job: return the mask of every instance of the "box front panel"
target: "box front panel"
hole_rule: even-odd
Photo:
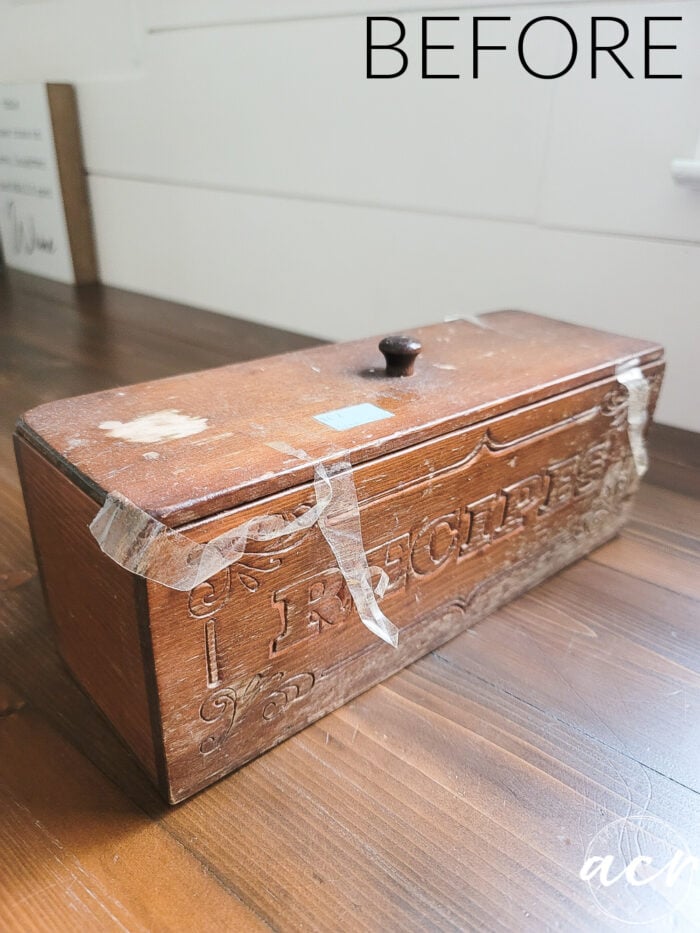
[[[171,798],[177,801],[225,774],[477,621],[503,603],[617,533],[638,479],[628,437],[627,391],[612,378],[363,465],[354,471],[366,554],[377,579],[383,569],[390,579],[380,607],[401,630],[398,650],[380,641],[360,622],[345,581],[318,526],[267,544],[251,544],[243,559],[188,594],[149,583],[150,616]],[[289,519],[314,504],[314,489],[307,485],[204,522],[187,532],[203,542],[259,514],[280,514]],[[661,379],[659,364],[646,367],[652,411]]]

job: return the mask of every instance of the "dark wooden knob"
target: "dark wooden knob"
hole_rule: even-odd
[[[379,344],[379,349],[386,359],[386,376],[401,377],[413,375],[415,361],[422,349],[420,341],[412,337],[395,335],[383,338]]]

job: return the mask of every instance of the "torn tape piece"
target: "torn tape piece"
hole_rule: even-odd
[[[443,323],[450,323],[463,322],[472,324],[482,329],[491,329],[489,324],[478,314],[472,314],[465,313],[453,316],[443,316]]]
[[[365,626],[376,635],[395,647],[398,643],[398,629],[384,614],[379,607],[372,582],[372,574],[366,558],[362,537],[359,506],[350,463],[342,462],[329,467],[327,479],[331,484],[333,493],[330,505],[319,518],[319,527],[333,553],[352,596],[359,615]],[[381,569],[376,593],[381,598],[388,584],[388,575]],[[317,475],[316,486],[318,497],[321,483],[327,481]]]
[[[238,561],[244,555],[247,541],[267,542],[313,527],[332,499],[331,483],[327,482],[317,485],[317,501],[310,509],[291,521],[285,521],[282,516],[274,515],[255,517],[234,529],[218,536],[203,544],[194,541],[181,532],[167,527],[120,494],[110,494],[90,526],[90,530],[102,551],[124,568],[135,574],[179,591],[189,591],[222,570]]]
[[[639,360],[633,360],[616,367],[616,380],[628,391],[627,419],[628,437],[637,475],[641,477],[646,473],[649,465],[648,454],[645,443],[645,431],[648,420],[648,407],[650,391],[649,383],[639,365]]]
[[[316,464],[314,484],[316,503],[295,519],[286,522],[280,515],[259,516],[202,544],[163,524],[118,493],[110,494],[90,526],[90,531],[103,552],[126,570],[177,591],[189,591],[242,558],[249,541],[267,542],[305,530],[317,523],[335,558],[352,596],[361,620],[369,630],[395,647],[398,642],[398,630],[380,610],[376,599],[383,596],[388,584],[388,575],[381,569],[375,587],[363,546],[358,503],[350,463],[340,462],[327,470],[323,463]],[[286,450],[302,459],[309,459],[302,451]]]
[[[329,466],[327,470],[322,463],[315,466],[315,483],[317,499],[321,493],[321,485],[329,483],[333,492],[330,506],[319,519],[319,528],[332,551],[350,592],[361,620],[368,629],[394,647],[398,645],[398,629],[382,612],[377,602],[385,593],[389,580],[386,570],[368,567],[362,536],[359,505],[350,462],[342,461]],[[277,451],[307,462],[313,462],[306,453],[283,442],[271,442],[267,445]],[[378,574],[377,582],[372,585],[372,569]]]

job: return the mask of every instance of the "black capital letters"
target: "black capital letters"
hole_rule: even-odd
[[[454,45],[432,45],[428,44],[428,23],[435,21],[459,21],[460,17],[456,16],[442,16],[438,17],[422,17],[422,78],[453,79],[457,79],[461,76],[458,74],[429,74],[427,68],[427,56],[428,50],[454,50]]]
[[[633,75],[617,55],[614,50],[618,49],[625,44],[629,36],[629,27],[625,21],[616,17],[592,17],[591,24],[591,76],[594,80],[598,77],[597,72],[597,52],[602,51],[607,52],[628,78],[633,79]],[[622,38],[616,44],[606,45],[598,45],[597,36],[597,29],[598,23],[603,21],[608,22],[614,22],[622,26]]]
[[[479,78],[479,71],[478,54],[480,50],[506,50],[506,45],[479,45],[479,23],[483,21],[510,21],[510,17],[504,16],[490,17],[473,17],[472,47],[473,55],[473,79]]]
[[[524,69],[530,74],[535,77],[548,80],[558,78],[564,75],[572,68],[577,56],[578,50],[578,46],[576,36],[570,25],[564,20],[558,17],[550,16],[541,16],[534,19],[527,23],[520,35],[518,45],[518,53],[520,61]],[[569,34],[572,46],[572,50],[569,62],[564,69],[557,73],[548,75],[539,73],[530,68],[524,57],[524,45],[526,36],[529,30],[533,25],[546,20],[559,23],[564,26]]]
[[[371,79],[386,79],[399,77],[406,72],[408,65],[408,57],[405,51],[399,47],[405,38],[406,30],[402,21],[394,17],[367,17],[366,30],[366,78]],[[375,49],[392,50],[402,58],[402,64],[398,71],[388,74],[374,74],[372,67],[372,54]],[[377,21],[394,22],[399,28],[399,37],[392,43],[377,45],[373,44],[372,37],[373,24]]]
[[[650,69],[651,65],[650,59],[652,50],[673,50],[678,49],[676,45],[651,45],[651,23],[659,21],[682,21],[682,17],[678,16],[676,17],[645,17],[645,78],[664,79],[678,79],[682,78],[682,74],[652,74]]]

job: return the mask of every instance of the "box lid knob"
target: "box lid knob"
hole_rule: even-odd
[[[393,377],[409,376],[413,374],[415,361],[422,349],[422,343],[414,337],[399,335],[384,337],[379,343],[379,349],[386,359],[386,375]]]

